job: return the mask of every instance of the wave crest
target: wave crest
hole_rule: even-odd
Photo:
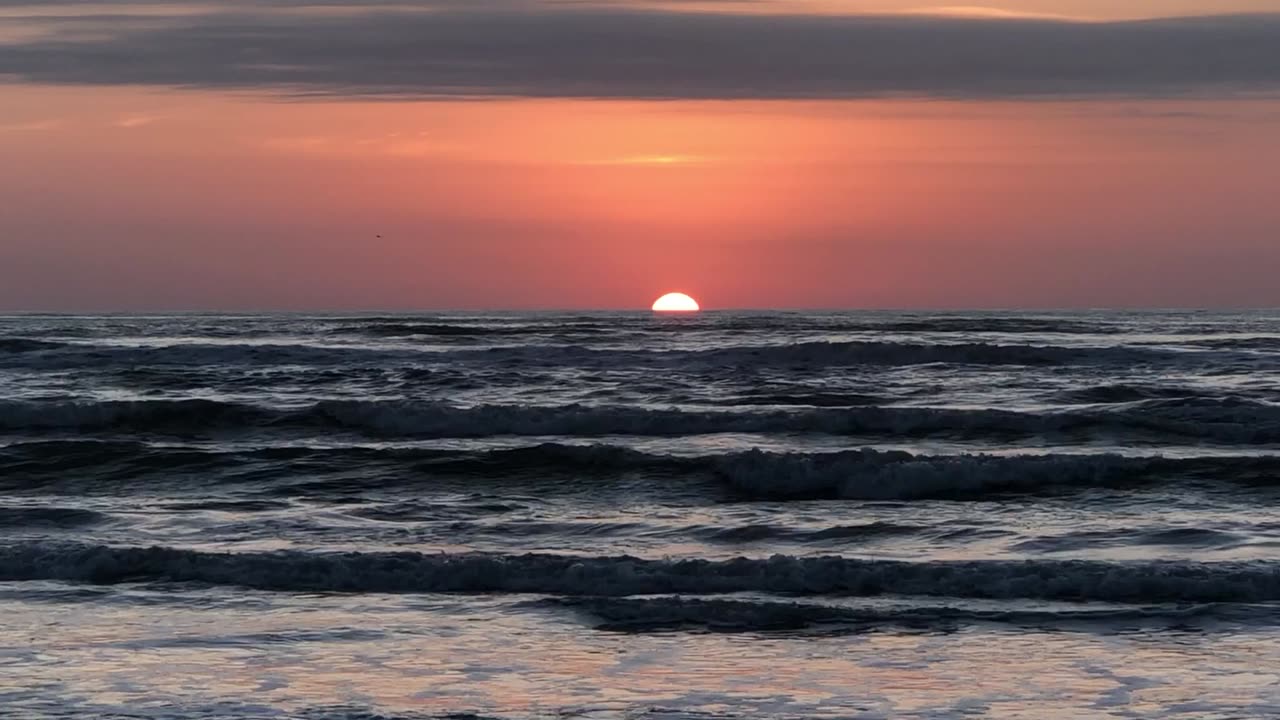
[[[918,456],[903,452],[862,450],[823,454],[776,454],[753,451],[726,457],[716,463],[717,470],[729,485],[751,497],[884,500],[982,496],[990,493],[1031,491],[1054,487],[1075,487],[1136,482],[1170,461],[1109,455],[999,456],[982,455]]]
[[[781,345],[735,346],[689,350],[650,350],[616,349],[575,345],[547,344],[479,348],[427,349],[339,345],[267,344],[188,344],[136,346],[48,343],[34,340],[8,339],[14,345],[5,364],[55,369],[149,366],[275,366],[284,365],[317,366],[347,365],[351,363],[409,365],[428,363],[514,364],[529,367],[567,366],[591,368],[616,367],[707,369],[729,365],[831,367],[867,365],[904,366],[931,364],[1041,366],[1157,363],[1175,362],[1213,353],[1193,353],[1154,348],[1120,346],[1098,347],[977,343],[910,343],[886,341],[808,341]],[[463,337],[470,331],[456,327],[449,332]]]
[[[852,607],[803,602],[686,598],[677,596],[650,598],[562,597],[532,601],[526,605],[536,608],[565,609],[587,617],[598,630],[634,633],[689,629],[734,633],[743,632],[794,631],[828,627],[880,628],[893,627],[947,631],[963,625],[999,624],[1060,629],[1075,627],[1114,626],[1118,621],[1130,626],[1182,624],[1198,619],[1213,620],[1224,619],[1274,621],[1273,608],[1215,604],[1095,609],[1032,610],[1024,609],[973,609],[961,607]]]
[[[280,412],[251,405],[201,399],[177,400],[93,401],[0,401],[0,430],[111,429],[153,430],[255,426],[280,416]]]
[[[646,560],[628,556],[598,557],[529,554],[521,555],[386,553],[321,553],[294,551],[226,554],[167,548],[121,548],[104,546],[28,544],[0,548],[0,581],[55,580],[113,584],[151,581],[194,582],[296,592],[417,592],[524,593],[609,596],[757,592],[815,595],[875,596],[883,594],[969,598],[1126,602],[1263,602],[1280,600],[1280,566],[1266,562],[1208,563],[1172,562],[1128,563],[1059,560],[918,562],[776,555],[766,559],[704,560]]]

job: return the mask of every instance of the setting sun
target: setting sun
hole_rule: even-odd
[[[695,312],[700,310],[700,306],[693,298],[686,294],[682,293],[669,293],[657,299],[652,306],[652,310],[656,312]]]

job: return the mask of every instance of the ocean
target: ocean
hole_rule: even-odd
[[[299,718],[310,720],[437,717],[733,720],[739,718],[1250,718],[1280,715],[1280,312],[778,312],[329,315],[15,316],[0,318],[0,718]]]

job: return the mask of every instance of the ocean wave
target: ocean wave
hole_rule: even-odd
[[[49,507],[24,507],[0,506],[0,528],[24,528],[56,529],[77,528],[100,523],[107,520],[108,516],[98,512],[79,508]]]
[[[29,353],[54,350],[69,347],[68,343],[19,337],[0,337],[0,354],[12,354]]]
[[[258,426],[283,417],[284,412],[246,404],[200,399],[178,400],[92,401],[40,401],[0,400],[0,430],[21,431],[65,429],[72,430],[105,429],[171,431],[183,431],[202,428],[209,429]]]
[[[727,456],[716,463],[718,474],[733,488],[751,498],[897,500],[981,496],[994,493],[1025,492],[1057,487],[1075,487],[1116,484],[1132,485],[1150,477],[1161,465],[1169,469],[1169,461],[1106,455],[1006,456],[974,455],[940,456],[917,456],[909,453],[862,450],[819,454],[779,454],[753,451]]]
[[[254,484],[277,495],[344,493],[364,487],[388,488],[412,486],[454,478],[470,484],[491,480],[508,481],[514,477],[527,481],[548,476],[598,480],[601,476],[634,472],[660,473],[669,478],[706,468],[706,460],[647,454],[627,448],[608,445],[578,446],[551,443],[506,449],[474,450],[350,446],[336,447],[281,446],[239,449],[217,449],[188,446],[160,446],[134,441],[67,440],[22,442],[0,447],[0,489],[16,492],[47,491],[101,492],[136,491],[159,484],[170,486]],[[188,509],[220,509],[222,504],[191,503]],[[227,509],[244,510],[238,502]]]
[[[1180,625],[1197,621],[1278,622],[1275,605],[1246,605],[1217,603],[1089,609],[1032,610],[1028,609],[979,609],[960,607],[856,607],[827,605],[809,602],[692,598],[671,596],[650,598],[595,597],[558,597],[526,602],[525,607],[569,610],[587,618],[596,630],[635,633],[693,629],[732,633],[743,632],[794,631],[818,628],[871,629],[889,627],[947,631],[975,624],[995,624],[1054,629],[1137,627]]]
[[[54,370],[89,368],[100,370],[113,368],[172,367],[198,368],[205,366],[314,366],[389,363],[408,363],[431,360],[433,353],[401,349],[352,346],[320,346],[316,345],[256,343],[213,344],[199,343],[159,345],[108,345],[87,343],[61,344],[31,352],[0,357],[0,363],[9,367]]]
[[[785,331],[805,333],[950,333],[1115,335],[1131,331],[1125,324],[1109,320],[1090,320],[1042,317],[957,316],[903,317],[834,316],[794,314],[754,316],[725,316],[705,315],[693,318],[678,318],[679,322],[640,322],[628,327],[645,332],[695,333],[761,331]]]
[[[1212,401],[1220,398],[1220,393],[1214,393],[1207,389],[1199,389],[1185,386],[1131,383],[1117,383],[1076,388],[1053,393],[1048,397],[1055,402],[1069,404],[1122,404],[1153,400],[1201,399]]]
[[[992,455],[976,454],[925,456],[902,452],[865,449],[830,453],[771,453],[751,451],[723,456],[714,462],[717,474],[732,488],[751,498],[896,500],[981,497],[1000,493],[1033,493],[1046,490],[1092,487],[1129,487],[1166,480],[1192,479],[1244,484],[1269,485],[1280,481],[1280,458],[1267,456],[1181,458],[1133,457],[1108,454]]]
[[[75,471],[116,468],[139,479],[149,470],[163,475],[176,470],[209,470],[257,465],[252,482],[271,480],[270,472],[292,479],[304,474],[319,480],[309,487],[321,489],[325,473],[340,475],[348,488],[358,482],[346,473],[353,468],[369,469],[368,483],[383,486],[419,482],[422,478],[456,476],[486,478],[548,474],[580,476],[596,481],[601,476],[643,471],[671,481],[684,474],[703,474],[720,479],[743,494],[756,497],[859,497],[863,499],[929,497],[1026,490],[1057,486],[1130,485],[1162,478],[1223,479],[1243,483],[1267,484],[1280,479],[1280,457],[1264,455],[1218,456],[1175,458],[1107,454],[927,455],[870,449],[810,452],[772,452],[755,450],[697,455],[673,455],[647,452],[611,444],[576,445],[548,443],[512,448],[467,450],[405,447],[338,446],[334,447],[282,446],[248,449],[209,449],[187,446],[157,446],[135,441],[68,440],[16,443],[0,448],[0,468],[5,476],[23,483],[41,475],[59,479]],[[395,478],[373,473],[382,469],[395,470]]]
[[[149,458],[156,469],[166,470],[178,465],[242,461],[287,463],[293,461],[313,462],[319,466],[329,463],[363,465],[382,461],[412,464],[420,469],[480,473],[560,467],[576,471],[598,469],[608,471],[631,468],[674,468],[696,463],[698,459],[645,453],[625,447],[609,445],[568,445],[548,443],[522,447],[484,450],[458,450],[408,447],[379,447],[357,446],[319,447],[291,445],[246,449],[209,449],[191,446],[153,445],[138,441],[56,440],[23,442],[0,446],[0,465],[10,471],[35,469],[42,461],[53,461],[52,470],[64,470],[135,458]]]
[[[803,432],[859,436],[981,438],[1027,438],[1054,434],[1087,436],[1129,434],[1203,439],[1227,443],[1262,443],[1280,440],[1280,406],[1255,401],[1194,399],[1183,401],[1156,401],[1112,409],[1033,413],[986,409],[981,410],[904,407],[877,407],[749,412],[643,409],[600,406],[483,406],[459,408],[433,403],[336,401],[322,402],[293,416],[293,420],[323,423],[376,435],[418,437],[482,437],[496,435],[525,435],[597,437],[607,435],[671,436],[726,433]]]
[[[190,648],[199,649],[237,647],[259,648],[272,645],[284,645],[295,646],[302,643],[372,642],[385,639],[389,635],[388,631],[369,628],[340,627],[322,630],[286,630],[275,632],[245,633],[220,633],[207,635],[189,634],[141,638],[111,643],[107,646],[137,651],[160,649]]]
[[[263,500],[259,499],[249,500],[235,500],[211,498],[207,499],[182,502],[169,502],[158,505],[164,509],[181,513],[188,512],[216,512],[247,513],[268,512],[288,509],[291,505],[286,501]]]
[[[889,401],[884,397],[863,393],[848,393],[801,389],[793,391],[760,392],[748,395],[735,396],[726,398],[722,404],[729,406],[780,406],[803,407],[828,407],[832,408],[882,405]]]
[[[343,325],[326,329],[326,334],[388,338],[431,337],[456,337],[477,338],[497,336],[514,336],[540,334],[555,334],[564,331],[555,325],[511,324],[457,324],[398,321],[382,321],[361,324]],[[565,329],[575,332],[599,332],[603,329],[598,326],[585,327],[569,325]]]
[[[522,345],[484,348],[418,349],[402,345],[393,347],[285,344],[185,344],[138,346],[129,345],[59,344],[52,347],[33,347],[1,356],[4,366],[59,369],[155,366],[322,366],[356,364],[409,365],[428,363],[457,363],[519,365],[527,367],[565,366],[595,368],[614,367],[671,368],[696,371],[732,365],[834,367],[865,365],[894,366],[941,364],[992,366],[1045,366],[1170,363],[1216,356],[1212,353],[1125,346],[1093,347],[975,343],[932,344],[879,341],[809,341],[781,345],[731,346],[702,349],[622,349],[560,344]]]
[[[1272,351],[1280,349],[1280,337],[1266,336],[1262,337],[1239,337],[1207,339],[1184,341],[1180,344],[1215,349],[1250,350]]]
[[[7,330],[18,335],[22,338],[53,338],[57,340],[64,338],[83,338],[100,337],[104,335],[106,330],[100,327],[90,327],[62,322],[32,322],[32,318],[27,318],[26,321],[16,323],[0,321],[0,330]]]
[[[967,333],[1036,334],[1119,334],[1129,331],[1124,325],[1106,321],[1087,321],[1056,318],[984,317],[935,317],[912,320],[908,319],[875,323],[862,323],[853,326],[858,329],[917,333]]]
[[[145,582],[195,582],[278,591],[314,592],[465,593],[529,593],[578,596],[608,596],[758,592],[810,595],[874,596],[879,595],[1147,603],[1268,602],[1280,600],[1280,565],[1263,561],[1210,563],[1172,562],[1125,563],[1065,560],[915,562],[827,557],[774,556],[766,559],[702,560],[647,560],[628,556],[592,557],[538,554],[510,555],[397,552],[331,553],[292,551],[229,554],[159,547],[140,548],[69,544],[23,544],[0,547],[0,581],[55,580],[110,584]]]
[[[569,445],[550,443],[506,449],[463,450],[416,448],[343,447],[317,448],[294,446],[233,450],[151,446],[144,443],[81,441],[19,443],[0,448],[0,488],[10,491],[136,492],[156,484],[189,486],[257,483],[277,495],[347,493],[366,487],[386,490],[451,482],[467,488],[489,483],[545,484],[559,494],[598,490],[604,483],[633,479],[644,480],[632,490],[660,494],[712,493],[715,497],[778,500],[829,499],[892,500],[981,498],[996,494],[1032,494],[1095,487],[1125,488],[1186,481],[1265,487],[1280,485],[1280,457],[1267,455],[1215,456],[1176,458],[1103,454],[990,455],[986,454],[926,455],[869,449],[823,452],[769,452],[757,450],[689,456],[650,453],[615,445]]]
[[[1192,527],[1162,527],[1080,531],[1058,535],[1036,537],[1017,543],[1012,549],[1041,553],[1050,552],[1068,552],[1094,549],[1100,547],[1173,546],[1208,549],[1238,546],[1247,542],[1247,538],[1240,534],[1210,528]]]
[[[879,365],[901,366],[935,364],[1042,366],[1108,364],[1117,363],[1132,364],[1175,361],[1187,357],[1185,353],[1144,348],[1117,346],[1095,348],[1058,346],[979,343],[957,343],[941,344],[876,341],[856,341],[836,342],[815,341],[753,347],[734,347],[687,351],[666,351],[674,357],[720,365],[730,364],[828,366]]]
[[[192,447],[177,447],[155,446],[139,441],[83,440],[44,440],[14,443],[0,447],[0,476],[43,471],[61,473],[108,465],[122,461],[138,461],[137,470],[149,464],[157,469],[171,470],[204,458],[216,457],[219,453]]]
[[[1280,404],[1244,399],[1183,398],[1137,402],[1104,408],[1092,407],[1042,412],[914,407],[877,407],[762,409],[755,411],[656,409],[617,406],[565,405],[560,406],[490,405],[459,407],[437,402],[332,400],[302,406],[281,408],[212,400],[58,401],[0,400],[0,431],[21,432],[52,430],[143,432],[178,435],[200,432],[231,432],[269,428],[298,431],[339,430],[379,437],[432,438],[477,438],[495,436],[563,436],[594,437],[621,435],[662,437],[732,433],[810,433],[872,437],[983,439],[1011,440],[1051,436],[1063,439],[1122,438],[1176,438],[1232,444],[1274,443],[1280,440]]]
[[[703,526],[681,529],[679,534],[690,535],[706,542],[734,544],[781,540],[803,543],[823,543],[855,540],[860,541],[870,541],[880,538],[919,534],[929,529],[924,526],[877,521],[863,524],[834,526],[821,529],[797,528],[768,524],[754,524],[735,526]]]
[[[337,401],[321,402],[297,417],[375,435],[412,437],[482,437],[496,435],[600,437],[607,435],[670,436],[728,433],[799,432],[875,437],[1024,438],[1057,435],[1093,436],[1126,435],[1190,438],[1228,443],[1262,443],[1280,440],[1280,406],[1256,401],[1195,399],[1183,401],[1157,401],[1129,405],[1122,408],[1034,413],[987,409],[980,410],[907,407],[864,407],[752,412],[625,408],[602,406],[524,406],[504,405],[457,408],[434,403]]]

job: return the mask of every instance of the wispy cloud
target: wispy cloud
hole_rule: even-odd
[[[1070,21],[1070,20],[1083,21],[1089,18],[1061,14],[1025,11],[997,7],[948,5],[946,6],[929,6],[910,9],[906,14],[933,16],[967,18],[994,19],[1036,19]]]
[[[641,167],[672,167],[707,164],[713,160],[709,157],[697,155],[683,154],[658,154],[631,155],[579,162],[574,164],[587,165],[632,166]]]
[[[1270,93],[1280,90],[1280,15],[1226,16],[1126,22],[1076,22],[1052,18],[1000,17],[959,11],[901,16],[764,15],[744,12],[698,12],[568,4],[552,7],[529,0],[477,0],[465,6],[451,0],[422,3],[432,12],[389,10],[342,15],[240,12],[176,17],[164,28],[103,25],[96,34],[54,35],[0,45],[0,72],[34,83],[129,84],[192,88],[257,89],[302,96],[413,98],[508,97],[693,98],[723,99],[911,97],[990,98],[1136,97]]]
[[[112,123],[114,127],[125,129],[132,129],[150,125],[164,119],[165,115],[151,114],[130,114],[118,118]]]

